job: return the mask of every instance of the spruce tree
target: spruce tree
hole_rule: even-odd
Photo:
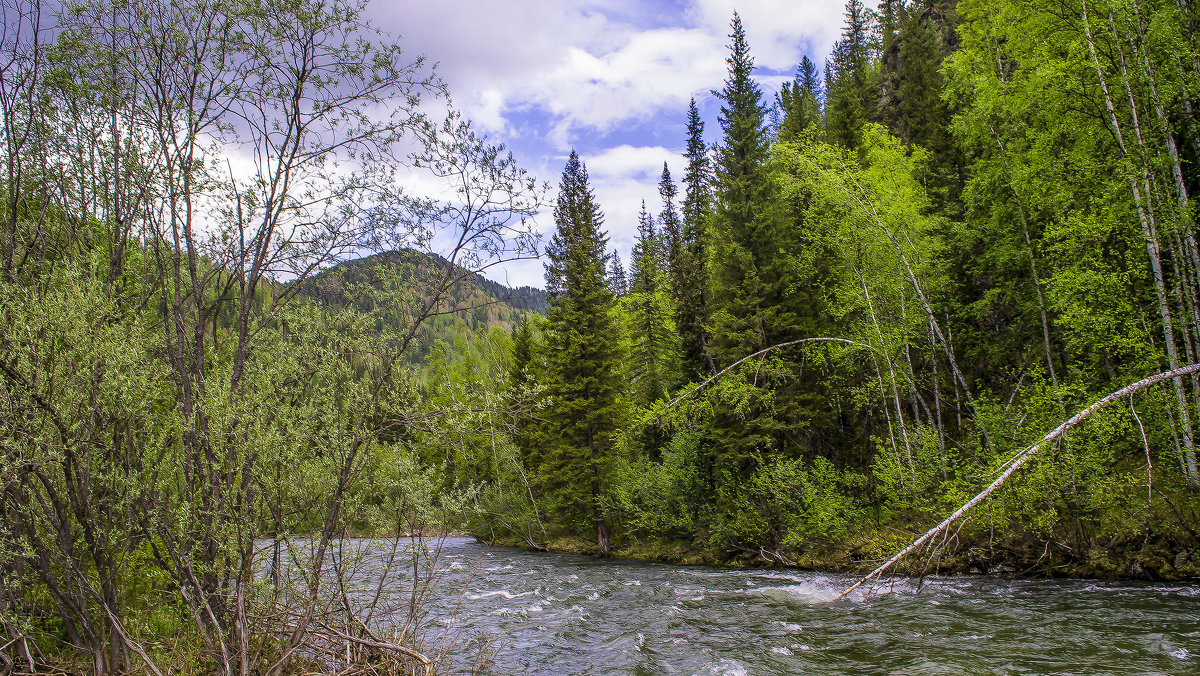
[[[610,529],[601,501],[615,453],[614,435],[620,423],[620,394],[622,386],[619,330],[613,318],[614,297],[605,274],[607,235],[602,229],[603,217],[589,185],[586,168],[573,150],[563,173],[554,213],[556,230],[547,249],[546,278],[549,304],[546,337],[547,392],[551,400],[546,413],[548,447],[538,475],[557,519],[574,530],[593,529],[601,551],[608,551]]]
[[[875,117],[877,91],[871,59],[871,38],[870,15],[861,0],[847,0],[845,12],[846,24],[843,30],[842,37],[834,46],[832,62],[827,68],[827,81],[826,122],[827,140],[849,149],[856,149],[859,144],[863,125]]]
[[[620,298],[626,294],[628,290],[627,276],[618,252],[614,249],[609,256],[609,262],[607,270],[607,282],[615,298]]]
[[[520,450],[522,461],[525,467],[536,468],[540,463],[540,446],[536,439],[536,427],[531,410],[533,402],[533,387],[535,383],[535,345],[532,328],[527,318],[524,318],[511,329],[512,344],[506,392],[506,402],[509,408],[513,412],[511,424],[513,444]]]
[[[724,136],[717,153],[710,263],[712,354],[720,368],[760,350],[803,337],[820,335],[820,265],[827,265],[816,255],[800,209],[781,199],[769,169],[760,91],[751,78],[753,66],[739,20],[735,13],[728,76],[720,96],[725,103],[720,120]],[[803,350],[780,353],[761,365],[738,403],[719,402],[715,405],[711,439],[717,506],[721,518],[736,523],[744,509],[749,480],[763,458],[780,452],[795,456],[814,450],[800,447],[798,430],[810,427],[822,416],[812,368],[806,368]]]
[[[662,260],[661,241],[654,224],[653,218],[649,213],[643,199],[637,225],[637,238],[632,252],[629,289],[630,293],[655,293],[659,287],[659,272]]]
[[[961,216],[959,199],[964,179],[964,160],[949,127],[953,114],[944,97],[946,86],[942,70],[943,61],[952,53],[957,40],[955,27],[958,21],[950,3],[945,0],[927,0],[897,9],[894,21],[896,29],[880,58],[880,119],[904,143],[917,145],[931,151],[926,184],[937,207],[949,216]]]
[[[808,56],[803,56],[799,66],[797,77],[802,90],[806,91],[813,96],[819,106],[822,95],[821,82],[817,67],[814,63]]]
[[[676,322],[681,341],[682,365],[686,378],[715,373],[715,367],[708,350],[706,328],[709,317],[706,261],[707,257],[707,232],[706,223],[711,207],[711,171],[708,150],[703,137],[704,127],[694,97],[689,104],[685,158],[687,162],[684,178],[685,193],[682,208],[682,242],[677,269],[672,269],[672,285],[676,292]]]
[[[684,157],[688,161],[684,176],[685,198],[683,205],[684,236],[688,242],[699,242],[703,239],[699,236],[711,206],[711,169],[707,146],[703,138],[704,123],[699,114],[695,99],[689,101],[688,117],[686,130],[687,138]]]
[[[880,0],[877,12],[879,19],[880,47],[882,52],[887,52],[896,36],[901,18],[906,9],[902,0]]]
[[[636,402],[641,405],[647,405],[662,397],[674,383],[676,368],[675,329],[672,319],[662,234],[656,231],[653,219],[643,202],[631,264],[629,292],[624,304],[629,318],[629,335],[631,339],[632,384]]]
[[[719,121],[723,131],[723,141],[717,150],[714,198],[712,270],[711,280],[713,353],[718,366],[724,366],[765,346],[762,328],[762,302],[767,291],[759,266],[781,245],[771,237],[768,213],[772,208],[765,166],[769,155],[761,90],[751,77],[754,67],[740,18],[736,12],[733,16],[728,74],[722,90],[716,94],[724,103]]]
[[[796,76],[792,82],[786,83],[777,96],[777,102],[785,115],[779,131],[778,140],[782,142],[795,141],[809,126],[819,124],[821,120],[820,88],[816,65],[805,55],[798,67]]]
[[[768,148],[760,89],[752,79],[753,63],[739,16],[733,16],[728,73],[723,90],[716,95],[724,102],[719,120],[723,133],[722,144],[717,148],[710,250],[711,315],[710,319],[711,353],[719,369],[770,344],[766,332],[769,290],[762,265],[781,247],[771,230],[771,200],[766,171]],[[762,423],[769,419],[773,412],[761,404],[767,397],[766,391],[756,390],[747,396],[748,407],[717,401],[712,428],[709,484],[715,491],[715,502],[720,520],[736,522],[744,508],[745,489],[757,464],[756,459],[771,448],[771,437]]]
[[[781,89],[776,95],[775,108],[782,111],[783,118],[779,125],[777,136],[777,142],[789,142],[795,140],[803,130],[800,120],[800,108],[799,103],[801,96],[798,82],[795,78],[793,81],[785,83]]]
[[[672,297],[677,299],[678,295],[673,283],[678,275],[684,248],[682,225],[675,207],[675,198],[677,194],[677,189],[665,161],[659,184],[659,194],[662,201],[662,210],[659,215],[659,221],[662,227],[666,260],[666,270],[672,283]]]

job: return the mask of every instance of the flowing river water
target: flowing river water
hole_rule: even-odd
[[[1200,586],[1125,582],[1010,580],[982,577],[925,578],[923,585],[905,577],[837,602],[830,601],[852,580],[846,576],[788,570],[745,570],[613,560],[485,546],[468,537],[444,539],[437,562],[440,577],[425,607],[435,624],[431,633],[464,650],[483,639],[493,648],[487,674],[1200,674]],[[363,572],[383,565],[390,549],[381,541],[362,541]],[[389,593],[403,598],[404,580],[398,577]]]

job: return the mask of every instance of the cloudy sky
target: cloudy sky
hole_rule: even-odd
[[[399,37],[406,49],[435,60],[457,106],[495,141],[506,144],[525,168],[552,185],[551,200],[570,149],[577,149],[586,165],[613,245],[627,263],[642,199],[654,214],[661,208],[656,186],[664,160],[677,180],[681,175],[687,100],[694,95],[706,120],[707,142],[718,141],[718,104],[709,91],[720,88],[725,72],[730,18],[736,8],[742,19],[763,89],[769,95],[794,74],[798,61],[807,54],[821,67],[841,29],[843,0],[502,0],[397,1],[373,0],[367,11],[379,27]],[[534,260],[495,271],[492,276],[513,285],[543,286],[542,265]],[[548,212],[537,221],[540,230],[549,234],[554,225]]]

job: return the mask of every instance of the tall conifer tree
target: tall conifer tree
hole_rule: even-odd
[[[942,66],[944,59],[951,54],[958,39],[956,33],[957,18],[948,0],[927,0],[908,6],[895,9],[894,31],[880,58],[880,118],[896,136],[906,143],[918,145],[930,151],[931,159],[926,185],[938,208],[949,216],[961,216],[959,198],[964,180],[964,160],[949,127],[953,114],[943,95],[946,87]]]
[[[610,289],[616,298],[624,296],[628,291],[628,283],[625,270],[618,252],[615,250],[610,254],[607,272],[607,279]]]
[[[532,391],[535,381],[535,351],[537,347],[534,340],[533,332],[528,319],[523,319],[511,329],[512,344],[506,393],[507,405],[514,412],[511,423],[511,438],[520,451],[524,467],[535,468],[541,463],[540,446],[536,438],[537,426],[528,409],[531,405]]]
[[[630,320],[629,333],[631,339],[632,383],[637,403],[646,405],[662,397],[674,382],[676,370],[675,329],[671,315],[671,306],[665,267],[665,253],[661,233],[656,231],[653,220],[644,203],[639,217],[638,236],[633,251],[629,294],[625,303]]]
[[[778,140],[784,142],[796,140],[810,125],[819,124],[821,115],[819,78],[815,64],[805,55],[797,69],[797,75],[792,82],[786,83],[777,96],[777,102],[785,115],[779,132]]]
[[[715,367],[708,349],[706,327],[709,316],[706,260],[708,235],[706,223],[711,207],[711,171],[708,150],[703,137],[704,125],[693,97],[689,104],[685,157],[687,162],[684,178],[685,193],[682,208],[682,242],[678,270],[672,270],[673,285],[678,291],[676,302],[676,321],[681,340],[683,367],[686,378],[715,372]]]
[[[759,265],[781,245],[771,237],[768,213],[772,206],[765,169],[769,149],[761,90],[751,77],[754,67],[740,17],[734,12],[727,75],[723,89],[716,94],[724,103],[719,121],[723,131],[723,142],[717,150],[712,247],[712,327],[714,356],[718,366],[724,366],[758,349],[765,347],[761,312],[766,289]]]
[[[724,102],[719,120],[723,133],[722,144],[717,148],[710,256],[711,315],[710,319],[711,353],[718,368],[726,366],[770,344],[766,333],[769,289],[763,266],[773,252],[778,252],[782,243],[774,241],[770,218],[771,201],[765,167],[769,152],[761,92],[751,76],[754,67],[739,15],[733,16],[727,79],[717,96]],[[715,491],[716,507],[723,520],[736,521],[745,510],[745,489],[762,453],[771,449],[771,438],[762,424],[772,414],[761,405],[766,393],[755,390],[748,408],[718,402],[712,428],[711,485]]]
[[[797,78],[802,89],[813,95],[819,105],[822,96],[821,79],[815,64],[807,55],[802,57],[798,70]]]
[[[551,403],[547,413],[549,448],[540,468],[540,478],[560,521],[581,529],[586,525],[593,529],[601,551],[608,551],[610,528],[601,500],[615,452],[613,436],[619,424],[619,395],[621,388],[619,333],[611,312],[615,302],[605,272],[608,235],[602,230],[603,217],[589,185],[586,168],[573,150],[563,173],[554,213],[556,230],[547,249],[546,279],[549,303],[547,339],[547,388]]]
[[[818,335],[818,320],[821,310],[815,266],[799,264],[813,259],[811,240],[798,214],[780,197],[768,169],[768,154],[760,90],[751,78],[753,65],[740,21],[735,13],[728,75],[720,97],[725,103],[720,121],[724,135],[717,154],[710,262],[712,352],[720,368],[762,349],[802,337]],[[718,510],[733,521],[743,511],[750,478],[762,458],[783,451],[793,455],[812,450],[799,447],[797,429],[812,426],[820,404],[814,394],[812,369],[805,369],[802,350],[776,355],[771,364],[764,364],[740,403],[722,402],[716,406],[712,435]]]
[[[675,198],[677,194],[677,189],[665,161],[659,184],[659,194],[662,201],[662,210],[659,215],[659,221],[662,227],[666,260],[666,269],[672,282],[672,296],[677,299],[679,294],[674,287],[674,282],[678,277],[684,246],[682,227],[679,216],[675,206]]]
[[[637,238],[632,252],[630,276],[630,293],[655,293],[660,287],[660,274],[663,257],[660,234],[656,230],[653,218],[648,211],[643,199],[638,219]]]

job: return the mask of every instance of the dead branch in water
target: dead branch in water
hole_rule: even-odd
[[[1033,444],[1027,447],[1006,462],[1000,475],[982,491],[936,526],[928,531],[905,548],[841,593],[834,600],[840,600],[865,583],[879,577],[902,558],[915,550],[946,529],[969,510],[985,499],[1031,458],[1046,444],[1057,439],[1069,429],[1096,412],[1141,390],[1164,381],[1200,372],[1200,364],[1193,364],[1157,374],[1136,382],[1114,392],[1095,402],[1066,421]]]

